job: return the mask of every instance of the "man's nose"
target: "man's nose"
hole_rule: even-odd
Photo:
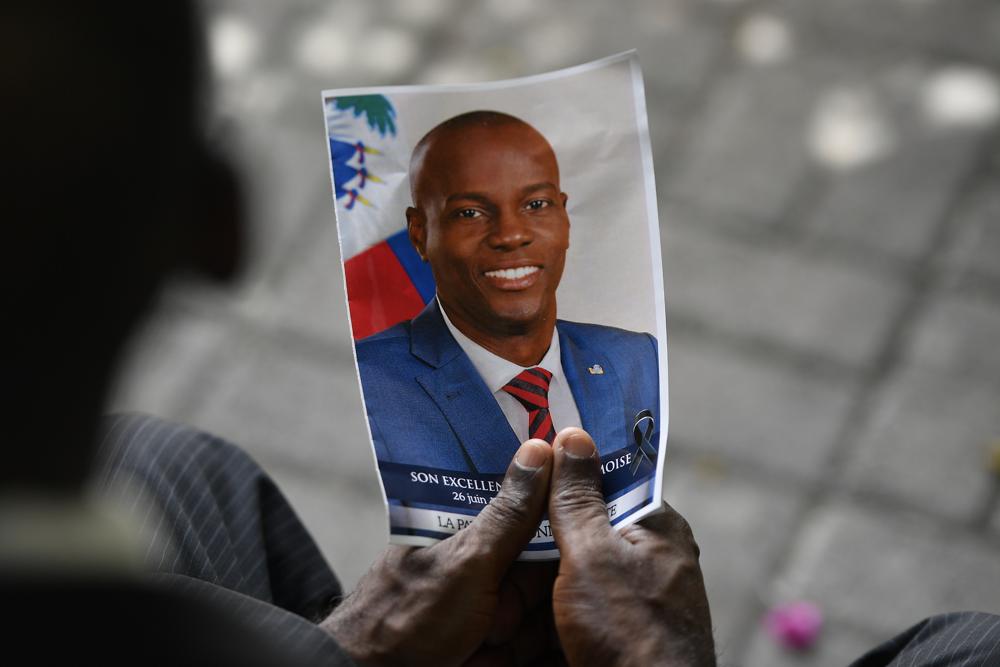
[[[533,239],[533,232],[530,221],[516,211],[507,211],[501,210],[495,215],[491,232],[487,240],[491,248],[506,251],[513,250],[531,243]]]

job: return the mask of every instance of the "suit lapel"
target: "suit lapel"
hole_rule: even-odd
[[[491,473],[504,472],[519,445],[517,438],[492,394],[451,334],[440,313],[435,298],[413,322],[411,333],[411,353],[432,366],[432,370],[415,378],[438,407],[450,425],[474,472]]]
[[[580,346],[557,326],[559,333],[563,370],[580,414],[582,426],[593,438],[600,452],[610,452],[627,446],[624,406],[620,382],[614,368],[606,356],[594,350]],[[591,374],[588,369],[598,366],[604,371],[598,374]]]

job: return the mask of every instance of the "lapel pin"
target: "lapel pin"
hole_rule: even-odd
[[[591,375],[604,375],[604,370],[600,364],[594,364],[587,369]]]

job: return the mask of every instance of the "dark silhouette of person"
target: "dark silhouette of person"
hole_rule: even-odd
[[[4,323],[2,405],[5,428],[4,462],[0,467],[0,574],[6,659],[45,664],[66,661],[240,664],[307,663],[306,657],[284,650],[260,628],[206,600],[148,581],[125,556],[128,538],[88,501],[85,491],[95,453],[100,409],[120,348],[169,272],[185,267],[224,279],[236,269],[241,245],[236,184],[232,171],[208,148],[201,131],[200,50],[196,18],[188,2],[166,3],[153,8],[125,2],[76,3],[43,1],[5,3],[0,11],[0,93],[3,97],[2,202],[5,235],[1,262]]]

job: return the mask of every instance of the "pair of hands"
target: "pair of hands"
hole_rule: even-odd
[[[698,561],[699,551],[686,521],[669,507],[663,512],[619,531],[610,526],[602,493],[599,458],[590,435],[578,428],[560,431],[553,445],[530,439],[518,451],[507,472],[500,491],[469,527],[429,548],[389,547],[343,603],[321,624],[361,664],[478,664],[715,665],[708,603]],[[514,562],[532,537],[546,509],[561,557],[558,563]]]

